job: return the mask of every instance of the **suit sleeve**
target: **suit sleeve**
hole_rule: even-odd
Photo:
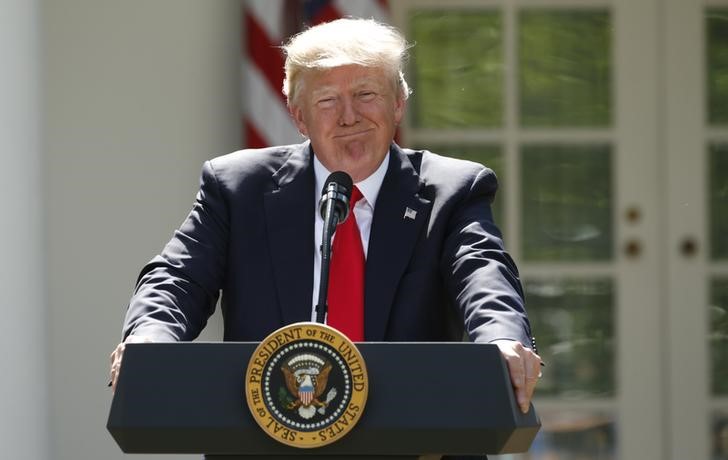
[[[524,298],[517,267],[504,248],[500,233],[493,221],[491,207],[497,188],[497,176],[489,169],[483,167],[471,182],[464,198],[453,213],[447,233],[441,267],[451,301],[458,307],[463,318],[465,329],[472,341],[485,343],[500,339],[518,340],[526,347],[532,348],[531,330],[524,306]]]
[[[123,329],[123,339],[131,334],[147,336],[157,341],[177,341],[192,340],[197,337],[206,324],[209,317],[214,311],[225,271],[229,223],[227,205],[211,164],[208,160],[203,166],[200,189],[190,213],[160,254],[150,261],[142,270],[138,278],[135,290],[128,308]]]

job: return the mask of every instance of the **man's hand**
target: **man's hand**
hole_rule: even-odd
[[[118,378],[126,343],[149,343],[153,341],[148,337],[129,335],[124,342],[118,344],[110,356],[110,384],[113,391],[115,391],[116,383]]]
[[[523,414],[528,411],[531,399],[537,383],[541,375],[542,359],[530,349],[525,347],[519,341],[505,340],[497,340],[491,343],[496,344],[500,350],[507,363],[509,372],[519,406]]]

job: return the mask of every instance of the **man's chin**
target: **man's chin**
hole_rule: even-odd
[[[389,146],[384,147],[378,154],[374,152],[374,148],[370,145],[360,140],[353,140],[355,141],[335,144],[336,155],[326,155],[323,150],[318,150],[314,147],[318,159],[330,172],[339,171],[343,171],[350,175],[354,182],[359,182],[365,179],[375,172],[380,165],[389,149]]]
[[[352,178],[355,183],[360,182],[366,179],[374,173],[381,164],[381,160],[378,162],[373,161],[370,156],[366,161],[362,161],[355,164],[350,162],[350,166],[344,169]]]

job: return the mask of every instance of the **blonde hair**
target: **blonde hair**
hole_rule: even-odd
[[[302,72],[326,69],[348,65],[382,68],[391,75],[398,91],[404,100],[409,96],[410,90],[404,76],[404,67],[407,57],[408,44],[400,32],[395,28],[371,19],[344,18],[314,26],[290,38],[282,48],[286,55],[285,66],[285,77],[282,90],[290,105],[295,102],[300,89]]]

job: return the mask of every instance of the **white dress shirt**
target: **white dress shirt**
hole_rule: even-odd
[[[387,154],[379,167],[374,173],[364,180],[355,184],[359,189],[363,196],[356,204],[353,210],[361,236],[365,259],[368,252],[368,245],[375,204],[389,164],[389,155]],[[319,288],[320,284],[321,256],[320,248],[323,236],[323,219],[317,209],[315,213],[314,245],[315,249],[314,254],[313,291],[312,313],[311,320],[316,321],[315,307],[318,301]],[[318,203],[321,197],[321,191],[330,173],[314,155],[315,191],[315,203]]]

